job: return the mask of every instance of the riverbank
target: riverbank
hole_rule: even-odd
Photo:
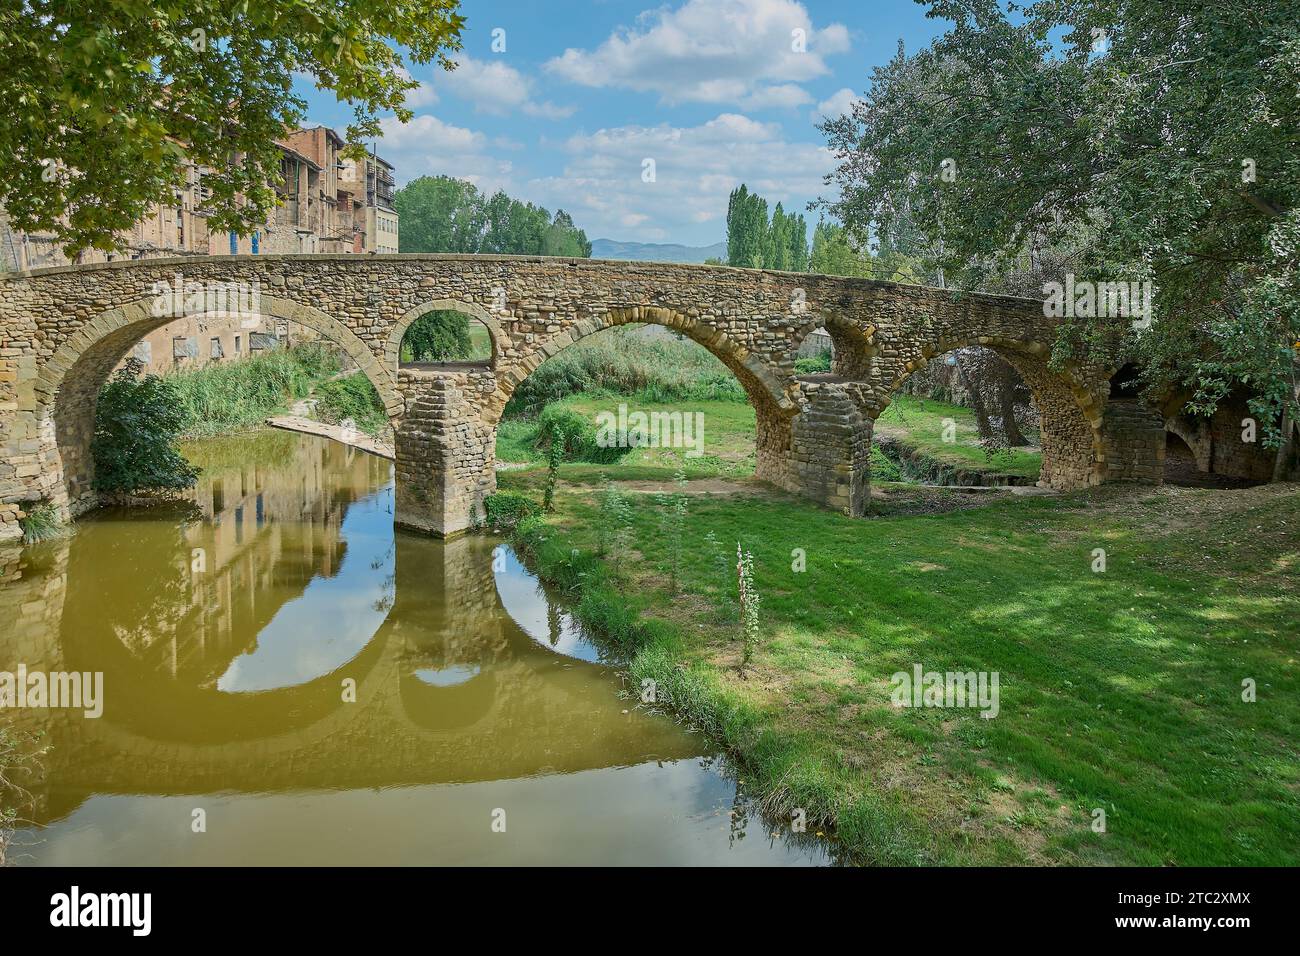
[[[297,415],[271,416],[264,423],[273,428],[327,438],[353,448],[368,452],[391,461],[395,459],[395,451],[391,441],[385,441],[347,427]]]
[[[768,809],[783,817],[800,808],[814,824],[832,826],[852,859],[862,863],[1220,865],[1293,865],[1299,862],[1300,688],[1293,662],[1300,605],[1300,493],[1293,484],[1239,492],[1111,486],[1071,495],[1005,498],[940,514],[905,512],[855,522],[755,486],[745,496],[690,497],[684,534],[670,534],[672,502],[659,493],[629,496],[622,511],[603,505],[598,468],[566,466],[553,516],[521,526],[520,541],[542,575],[566,590],[579,618],[630,650],[633,681],[655,680],[660,699],[690,723],[714,734],[737,756]],[[973,709],[894,706],[890,678],[919,664],[925,671],[998,672],[1001,702],[993,720]],[[734,573],[736,541],[754,553],[763,637],[744,678],[740,675]],[[536,496],[544,476],[533,469],[500,475],[502,489]],[[620,527],[625,546],[597,556]],[[1242,700],[1246,680],[1254,681],[1255,703]],[[1098,547],[1106,551],[1105,571],[1095,571]],[[670,585],[676,548],[678,593]]]

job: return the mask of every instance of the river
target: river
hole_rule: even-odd
[[[0,720],[48,746],[35,774],[18,778],[32,798],[7,855],[17,865],[366,864],[824,865],[834,861],[833,843],[763,819],[728,763],[707,740],[639,703],[620,670],[502,541],[478,535],[445,542],[393,531],[391,463],[324,439],[279,431],[193,443],[185,452],[204,471],[189,503],[141,509],[104,509],[81,520],[70,538],[0,554],[0,670],[103,674],[103,716],[62,708],[5,708]]]

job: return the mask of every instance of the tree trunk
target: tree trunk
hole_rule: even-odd
[[[1281,439],[1275,459],[1272,477],[1272,482],[1280,482],[1286,480],[1293,442],[1295,427],[1290,415],[1290,405],[1284,407],[1281,426]]]
[[[1029,443],[1020,430],[1016,416],[1014,396],[1017,376],[1010,365],[1001,360],[998,378],[998,387],[1003,430],[1007,443],[1011,447],[1020,447]]]
[[[958,375],[969,396],[970,405],[976,416],[978,430],[982,440],[990,440],[993,436],[993,432],[980,390],[970,381],[963,366],[959,355],[954,352],[953,356]]]

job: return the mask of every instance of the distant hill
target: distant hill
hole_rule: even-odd
[[[685,263],[702,263],[711,257],[726,261],[726,245],[725,240],[702,248],[675,244],[624,242],[607,239],[597,239],[592,242],[592,258],[640,261]]]

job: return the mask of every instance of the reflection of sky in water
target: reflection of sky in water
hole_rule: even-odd
[[[16,862],[71,866],[93,860],[125,865],[512,865],[683,866],[824,865],[832,861],[825,842],[772,834],[747,801],[735,802],[735,784],[707,759],[639,763],[631,766],[464,784],[247,795],[97,796],[87,801],[71,816],[38,833],[21,833],[12,851]],[[188,824],[196,800],[221,819],[226,836],[218,840],[192,837]],[[491,808],[508,808],[507,832],[498,834],[489,827]],[[361,825],[366,839],[356,839]]]
[[[393,492],[391,486],[348,506],[339,534],[346,543],[345,555],[334,577],[315,577],[299,597],[285,604],[259,634],[255,650],[237,657],[217,682],[218,689],[227,692],[251,692],[301,685],[331,672],[355,658],[370,641],[386,618],[391,599],[385,589],[395,571],[390,500]]]
[[[504,609],[515,622],[529,637],[542,646],[564,655],[591,662],[599,661],[599,652],[586,638],[576,620],[565,610],[557,609],[554,616],[558,623],[557,634],[551,634],[550,605],[537,578],[523,566],[511,548],[502,544],[494,552],[495,566],[505,566],[495,573],[496,588]]]
[[[470,666],[455,666],[442,669],[425,668],[417,669],[413,672],[414,676],[422,682],[429,685],[439,687],[448,687],[455,686],[465,683],[480,673],[482,669],[477,665]]]

